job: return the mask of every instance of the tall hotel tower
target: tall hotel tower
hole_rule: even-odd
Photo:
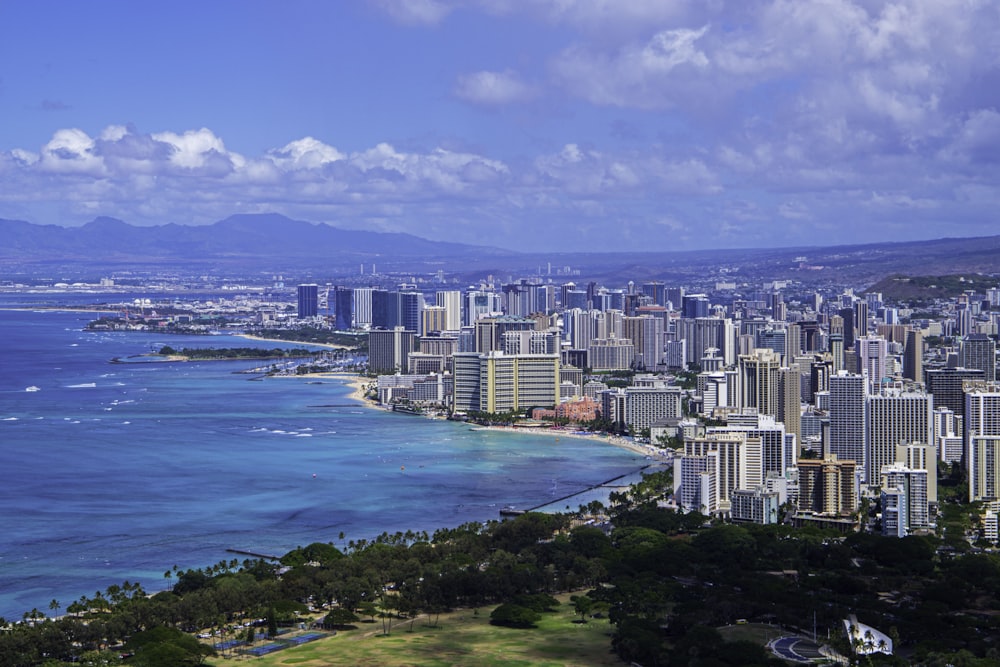
[[[840,371],[830,377],[830,426],[828,447],[826,453],[836,455],[837,459],[855,461],[858,470],[862,471],[866,470],[865,423],[865,413],[868,384],[866,374],[855,375]]]

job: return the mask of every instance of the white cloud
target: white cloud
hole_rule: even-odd
[[[335,148],[311,137],[305,138],[290,142],[280,149],[270,151],[267,156],[275,165],[284,170],[313,169],[344,159],[344,155]]]
[[[169,159],[172,164],[188,169],[196,169],[206,167],[224,168],[223,160],[226,160],[226,150],[222,141],[206,128],[195,130],[187,131],[180,135],[172,132],[163,132],[151,134],[153,140],[169,145],[172,149]],[[229,158],[230,163],[239,159],[234,155]]]
[[[46,171],[96,176],[102,175],[104,171],[103,163],[100,157],[95,154],[95,141],[81,130],[73,128],[58,130],[53,137],[41,150],[40,165]]]
[[[501,72],[481,71],[459,76],[454,91],[455,95],[464,101],[483,106],[500,106],[512,103],[524,102],[534,97],[536,92],[532,87],[521,81],[517,74],[510,70],[506,70]]]

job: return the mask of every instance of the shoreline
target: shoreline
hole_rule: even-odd
[[[650,444],[640,443],[622,436],[603,433],[584,433],[553,428],[499,426],[495,425],[485,426],[467,422],[456,422],[466,424],[469,428],[480,431],[550,437],[562,437],[580,439],[611,445],[660,462],[672,460],[672,450],[657,448]],[[374,410],[391,411],[391,410],[365,398],[365,386],[374,380],[351,372],[321,372],[290,376],[273,376],[313,379],[334,378],[348,381],[344,383],[352,389],[347,398],[357,401],[365,407]],[[440,419],[431,415],[414,415],[422,416],[426,419]]]
[[[583,433],[552,428],[522,427],[492,426],[481,426],[475,425],[475,430],[490,431],[508,433],[524,433],[537,436],[564,437],[594,441],[612,445],[645,456],[650,456],[659,460],[666,460],[665,451],[646,444],[639,443],[620,436],[598,433]]]
[[[267,338],[245,333],[236,333],[226,332],[227,335],[263,342],[274,342],[319,347],[330,349],[340,349],[344,350],[355,349],[349,346],[326,343],[320,343],[300,341],[294,341],[282,339]]]

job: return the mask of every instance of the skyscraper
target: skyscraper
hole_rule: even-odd
[[[983,371],[985,380],[991,382],[996,379],[996,343],[990,338],[983,334],[970,334],[961,339],[959,354],[959,366],[971,369],[979,369]]]
[[[802,385],[800,368],[796,363],[779,370],[779,385],[778,420],[784,424],[787,432],[795,435],[796,441],[800,446],[802,442],[801,423],[801,393]]]
[[[922,332],[918,329],[909,329],[906,334],[903,363],[903,377],[915,382],[923,382],[923,337]]]
[[[369,368],[371,372],[389,374],[400,372],[407,368],[408,355],[415,350],[416,332],[407,330],[403,327],[397,326],[390,330],[374,330],[369,332]]]
[[[870,484],[879,483],[882,467],[897,462],[897,446],[915,443],[926,445],[933,445],[933,397],[925,393],[904,392],[899,386],[883,387],[878,393],[867,396],[865,420],[866,432],[865,481]]]
[[[755,408],[759,413],[775,416],[779,414],[779,370],[781,366],[781,357],[771,349],[756,349],[752,355],[739,355],[740,407],[748,407]]]
[[[860,471],[866,470],[865,425],[865,409],[868,390],[867,375],[855,375],[840,371],[830,377],[830,423],[828,447],[825,453],[834,454],[839,461],[854,461]]]
[[[299,319],[314,317],[318,314],[319,297],[317,284],[300,284],[297,288],[297,315]]]
[[[461,291],[455,290],[448,290],[446,291],[437,291],[435,295],[435,305],[444,307],[446,312],[445,321],[445,326],[448,331],[456,331],[460,329],[462,325],[462,295]]]
[[[996,382],[982,385],[966,393],[965,420],[966,463],[969,477],[969,501],[1000,497],[1000,386]]]
[[[344,331],[354,328],[354,290],[346,287],[338,286],[334,290],[335,327],[337,330]]]
[[[877,386],[887,376],[886,365],[888,349],[886,340],[879,336],[861,336],[855,342],[855,347],[859,373],[863,368],[867,373],[869,381],[873,386]]]

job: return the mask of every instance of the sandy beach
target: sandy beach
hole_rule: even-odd
[[[616,446],[646,456],[651,456],[655,458],[664,458],[664,451],[650,445],[639,443],[627,438],[600,433],[585,433],[549,428],[490,426],[476,426],[472,427],[478,430],[485,430],[509,433],[525,433],[544,436],[574,438],[596,441]]]
[[[666,460],[670,458],[665,451],[648,444],[639,443],[629,438],[601,433],[586,433],[562,429],[529,427],[483,426],[469,423],[469,427],[474,429],[507,433],[521,433],[540,436],[584,439],[608,444],[628,450],[634,453],[660,460]],[[329,378],[346,379],[352,391],[348,398],[356,400],[366,407],[377,409],[387,409],[365,398],[365,387],[374,382],[374,378],[370,378],[351,373],[341,372],[323,372],[300,375],[291,375],[282,377],[311,378],[316,379]]]
[[[352,391],[348,396],[349,399],[357,400],[364,405],[370,407],[380,407],[365,399],[365,387],[375,381],[374,379],[348,372],[323,372],[300,374],[277,375],[271,376],[277,378],[314,379],[332,379],[347,380],[347,385],[351,387]]]

